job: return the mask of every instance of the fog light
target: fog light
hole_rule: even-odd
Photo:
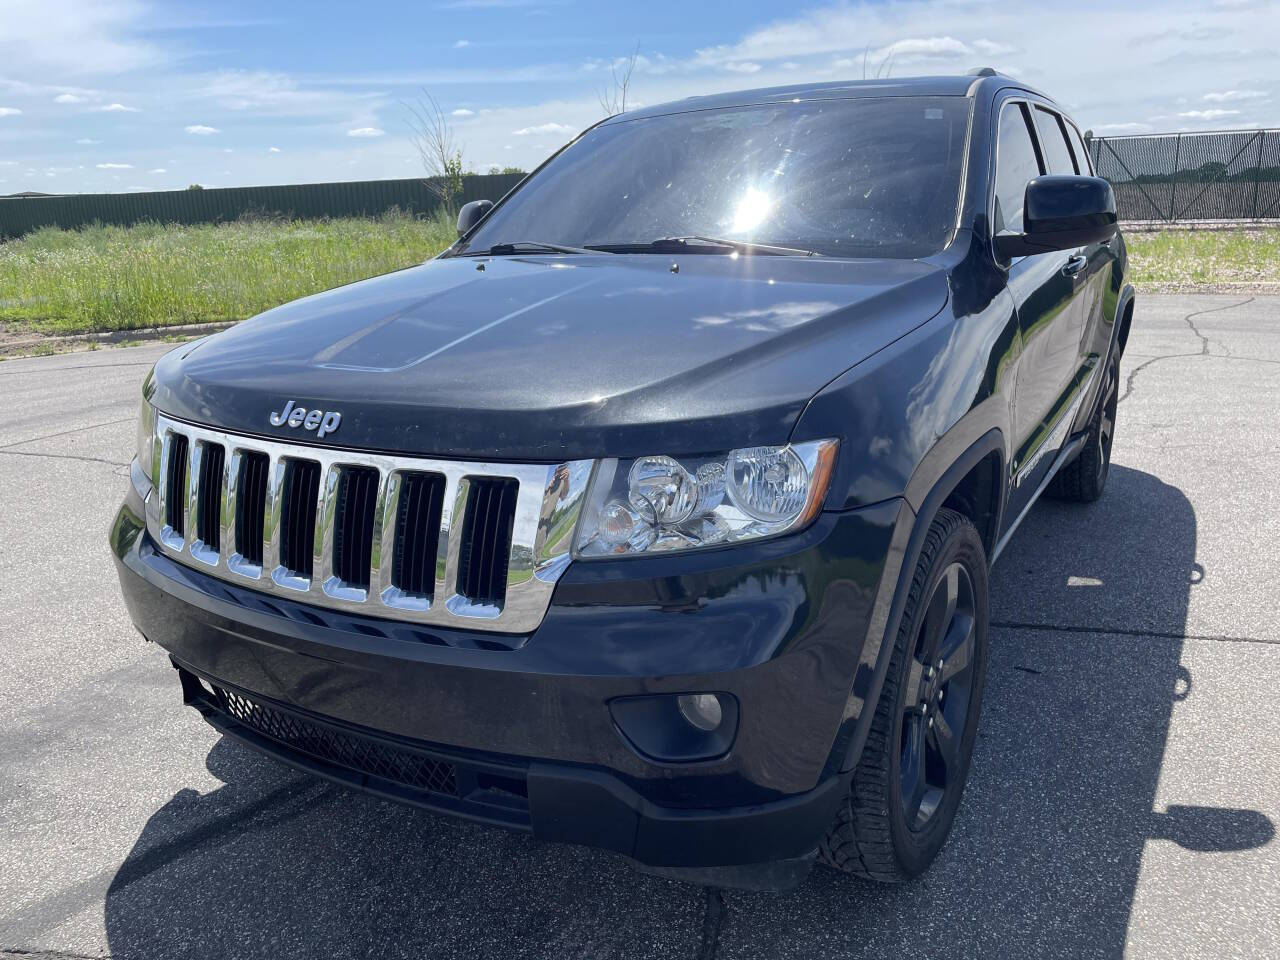
[[[723,718],[723,712],[719,698],[713,693],[680,695],[677,699],[678,709],[686,721],[695,728],[705,732],[715,731],[720,725]]]
[[[726,755],[733,744],[739,724],[739,703],[732,693],[717,693],[644,695],[618,698],[609,702],[609,709],[619,734],[643,757],[661,763],[677,763],[707,760]]]

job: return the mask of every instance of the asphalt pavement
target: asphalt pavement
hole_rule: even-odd
[[[0,957],[680,957],[1277,957],[1280,953],[1280,570],[1280,297],[1141,296],[1124,369],[1111,477],[1103,500],[1086,507],[1044,502],[1032,510],[993,572],[993,654],[971,781],[952,839],[928,875],[911,884],[883,888],[820,869],[790,895],[714,891],[632,873],[618,858],[409,810],[305,777],[223,739],[182,704],[164,652],[138,638],[121,603],[105,535],[126,483],[141,379],[166,344],[0,362]]]

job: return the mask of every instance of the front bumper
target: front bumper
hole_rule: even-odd
[[[140,520],[148,485],[137,470],[110,537],[126,602],[141,633],[167,650],[180,671],[186,700],[223,732],[292,764],[363,790],[451,814],[530,831],[541,839],[580,843],[615,851],[653,868],[725,867],[804,858],[822,837],[847,789],[847,747],[871,694],[888,597],[897,578],[891,545],[905,512],[898,501],[849,512],[823,514],[811,528],[793,537],[699,554],[572,565],[561,579],[544,623],[526,638],[441,630],[328,611],[235,587],[176,562],[156,551]],[[723,756],[689,763],[659,762],[641,753],[616,724],[609,705],[620,698],[715,690],[733,696],[739,709],[736,737]]]

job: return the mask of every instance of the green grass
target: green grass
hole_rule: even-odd
[[[190,226],[143,224],[128,228],[97,226],[71,231],[47,228],[0,246],[0,326],[50,334],[61,334],[244,319],[282,302],[424,261],[448,245],[456,236],[452,222],[442,217],[424,221],[396,213],[374,219],[340,219],[325,221],[241,221],[230,224]]]
[[[246,220],[228,224],[192,226],[144,224],[129,228],[97,226],[73,231],[48,228],[0,246],[0,340],[6,330],[61,334],[243,319],[292,299],[424,261],[448,245],[455,235],[451,220],[441,217],[424,221],[396,213],[379,218],[318,221]],[[1192,290],[1203,287],[1245,285],[1280,292],[1280,227],[1221,231],[1171,230],[1127,235],[1135,285],[1144,290]]]
[[[1280,292],[1280,228],[1267,227],[1254,229],[1220,230],[1166,230],[1149,233],[1128,233],[1126,237],[1135,287],[1146,290],[1194,290],[1199,287],[1221,287],[1233,285],[1249,285]]]

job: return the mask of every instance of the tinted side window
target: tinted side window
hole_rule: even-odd
[[[1091,163],[1086,146],[1083,142],[1077,129],[1072,123],[1066,123],[1069,139],[1077,162],[1078,172],[1083,175],[1092,175]]]
[[[1023,219],[1026,184],[1042,172],[1023,108],[1017,103],[1005,105],[1000,116],[996,163],[996,196],[994,228],[996,233],[1004,232],[1019,233],[1023,232]]]
[[[1041,147],[1050,174],[1064,174],[1069,175],[1077,173],[1069,147],[1056,114],[1038,107],[1034,111]]]

